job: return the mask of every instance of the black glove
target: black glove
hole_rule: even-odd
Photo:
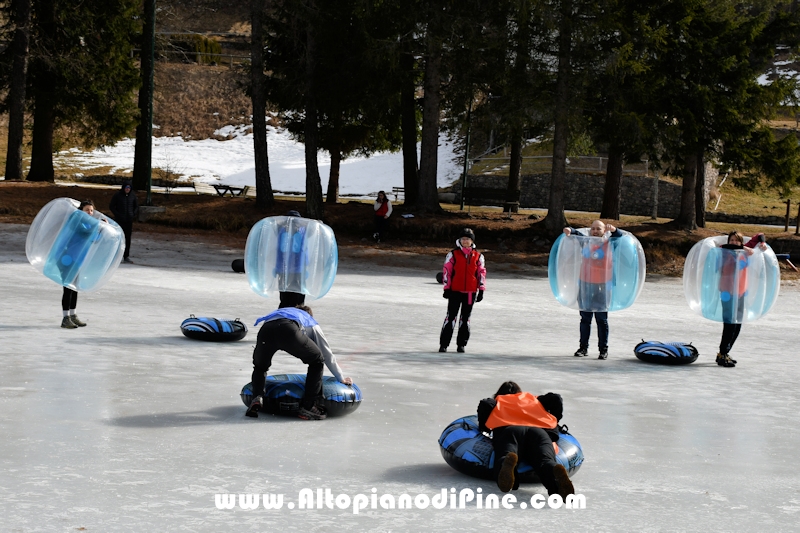
[[[452,290],[450,289],[444,289],[443,294],[443,298],[448,299],[451,297]]]
[[[758,235],[758,240],[760,243],[764,243],[765,241],[765,236],[763,233]]]
[[[479,290],[477,293],[475,300],[475,302],[481,302],[483,299],[484,294],[484,290]]]

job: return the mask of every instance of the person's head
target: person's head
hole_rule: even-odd
[[[473,231],[469,228],[464,228],[459,235],[459,241],[462,247],[469,248],[474,244],[475,239],[475,235]]]
[[[733,245],[737,245],[742,246],[744,243],[744,237],[740,232],[736,231],[731,231],[728,235],[727,243]]]
[[[92,216],[94,215],[95,206],[92,200],[87,199],[81,202],[78,209]]]
[[[292,217],[301,217],[300,213],[298,211],[294,210],[290,210],[289,212],[288,210],[287,216]]]
[[[595,220],[592,224],[590,228],[590,235],[594,237],[601,237],[605,234],[606,228],[605,223],[599,220]]]
[[[385,203],[388,200],[384,191],[380,191],[378,192],[377,201],[381,203]]]
[[[129,180],[124,180],[122,184],[121,189],[125,194],[127,194],[131,193],[132,189],[132,182]]]
[[[512,381],[506,381],[501,385],[497,391],[494,396],[495,398],[502,395],[515,394],[522,392],[522,390],[519,385]]]
[[[295,306],[295,307],[307,313],[311,316],[313,317],[313,313],[311,308],[305,305],[301,305],[303,304]]]

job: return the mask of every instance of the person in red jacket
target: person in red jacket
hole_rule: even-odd
[[[442,273],[444,288],[443,297],[449,300],[446,317],[440,333],[439,352],[445,352],[451,341],[460,307],[461,312],[457,337],[457,351],[462,354],[470,337],[470,317],[474,303],[482,301],[485,288],[486,267],[483,255],[477,251],[474,242],[476,234],[469,228],[465,228],[460,234],[456,242],[456,248],[449,252],[445,260]]]
[[[374,224],[375,230],[373,237],[378,244],[384,238],[388,229],[389,221],[392,211],[392,205],[390,201],[387,197],[384,191],[379,191],[377,198],[373,205],[374,213]]]
[[[494,473],[498,487],[503,493],[518,489],[516,469],[520,460],[530,465],[550,495],[558,494],[564,499],[574,492],[574,487],[564,466],[556,461],[557,445],[559,438],[558,423],[563,413],[563,403],[560,394],[548,393],[538,397],[523,391],[514,381],[504,382],[493,397],[482,400],[478,407],[479,430],[484,433],[492,432],[492,442],[495,454]]]
[[[743,235],[737,231],[731,231],[728,236],[727,244],[719,246],[724,250],[721,262],[719,288],[723,313],[723,331],[720,346],[720,350],[716,358],[717,365],[725,367],[735,367],[737,361],[729,357],[729,353],[739,334],[744,311],[744,300],[747,290],[747,270],[749,259],[755,252],[756,245],[763,251],[767,248],[763,232],[758,234],[745,244]]]

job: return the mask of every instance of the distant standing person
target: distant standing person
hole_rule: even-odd
[[[125,236],[126,245],[122,260],[127,263],[133,263],[129,258],[131,243],[131,239],[133,222],[138,215],[139,207],[137,198],[132,189],[131,180],[124,180],[121,189],[112,198],[109,207],[114,219],[122,229]]]
[[[375,233],[372,235],[376,242],[380,242],[385,236],[388,230],[389,221],[388,220],[392,212],[392,206],[384,191],[379,191],[376,201],[374,203],[373,208],[375,212],[374,221]]]
[[[461,232],[456,242],[456,248],[449,252],[445,260],[442,273],[444,288],[443,297],[449,300],[447,314],[440,335],[440,345],[439,352],[446,352],[455,329],[455,322],[461,308],[457,339],[457,352],[463,353],[470,336],[470,317],[474,303],[482,301],[485,288],[486,267],[483,255],[477,251],[474,242],[476,234],[469,228],[465,228]]]

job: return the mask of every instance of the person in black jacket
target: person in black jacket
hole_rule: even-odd
[[[132,185],[130,180],[124,180],[121,189],[112,198],[109,207],[114,219],[122,229],[125,236],[126,245],[123,257],[124,262],[129,263],[133,263],[129,258],[131,244],[132,226],[135,219],[138,215],[139,207],[137,198],[135,194],[132,190]]]
[[[564,466],[556,461],[555,443],[559,440],[558,422],[563,416],[563,405],[561,396],[551,392],[537,397],[523,391],[514,381],[507,381],[501,385],[494,397],[481,400],[478,407],[479,430],[483,433],[492,432],[492,442],[495,454],[494,465],[494,475],[499,489],[503,492],[518,489],[516,468],[520,460],[531,466],[550,495],[558,494],[564,499],[574,492],[574,487]]]

